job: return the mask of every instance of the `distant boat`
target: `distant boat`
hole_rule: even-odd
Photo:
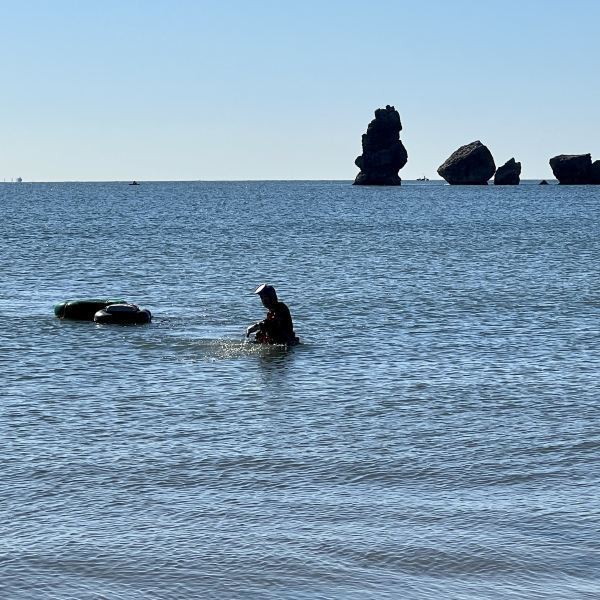
[[[421,177],[416,179],[416,181],[421,181],[425,182],[430,180],[424,175]]]
[[[129,182],[129,185],[139,185],[139,183],[138,182],[134,180],[134,182],[133,180],[130,184]]]

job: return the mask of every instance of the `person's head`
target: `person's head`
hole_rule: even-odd
[[[259,296],[263,305],[268,309],[274,306],[278,301],[277,295],[275,290],[273,286],[267,284],[263,284],[254,291]]]

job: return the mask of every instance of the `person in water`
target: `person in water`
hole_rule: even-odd
[[[252,333],[256,333],[256,341],[260,343],[271,344],[283,344],[294,345],[299,343],[299,339],[296,337],[291,316],[289,309],[285,303],[279,301],[274,286],[263,284],[254,291],[259,295],[262,303],[268,311],[265,319],[247,328],[246,335],[248,338]]]

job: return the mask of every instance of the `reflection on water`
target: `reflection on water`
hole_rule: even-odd
[[[284,377],[289,366],[294,360],[297,353],[305,350],[298,346],[289,348],[284,346],[280,346],[276,347],[272,346],[264,351],[259,355],[259,365],[263,373],[265,383],[276,385],[281,385],[280,378]]]

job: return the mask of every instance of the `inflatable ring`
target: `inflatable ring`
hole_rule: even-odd
[[[93,321],[96,313],[100,310],[110,305],[126,303],[124,299],[82,299],[78,300],[63,301],[54,305],[54,312],[57,317],[63,319],[82,320]]]
[[[130,324],[145,324],[151,322],[151,312],[147,309],[140,309],[136,304],[120,303],[109,305],[96,312],[93,318],[94,322],[102,324],[119,324],[123,325]]]

